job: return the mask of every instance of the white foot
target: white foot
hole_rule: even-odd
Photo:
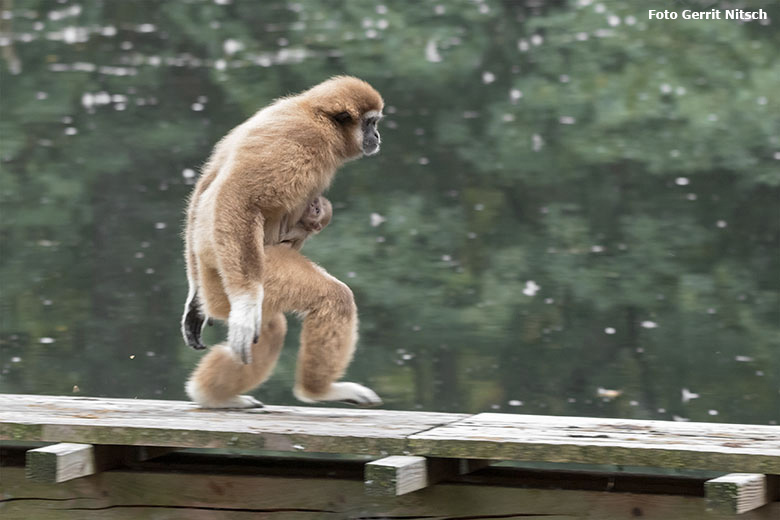
[[[339,401],[362,407],[368,407],[381,405],[383,400],[371,389],[359,384],[350,382],[338,382],[332,384],[328,390],[322,394],[316,396],[309,394],[299,387],[294,388],[294,394],[297,399],[304,402],[311,403],[323,401]]]
[[[234,409],[249,408],[259,408],[263,407],[263,403],[251,396],[247,395],[240,395],[224,400],[216,400],[207,396],[195,385],[194,381],[188,381],[185,387],[186,392],[193,401],[203,408],[215,409],[230,408]]]
[[[251,363],[251,347],[259,338],[262,319],[262,303],[264,294],[261,286],[256,296],[239,296],[231,300],[231,309],[228,319],[228,345],[238,360],[245,364]]]

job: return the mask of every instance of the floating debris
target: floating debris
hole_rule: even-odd
[[[522,291],[524,295],[529,296],[533,296],[540,290],[540,286],[534,282],[536,281],[530,280],[526,282],[525,286]]]
[[[601,387],[597,387],[597,394],[598,396],[608,400],[614,399],[622,395],[623,391],[621,390],[609,389]]]
[[[690,400],[699,398],[700,396],[699,394],[692,392],[688,389],[684,387],[681,391],[681,398],[683,403],[688,403]]]

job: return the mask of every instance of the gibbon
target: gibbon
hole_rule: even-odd
[[[204,358],[186,385],[189,396],[204,407],[240,407],[259,406],[252,397],[237,395],[263,382],[274,366],[286,332],[285,311],[304,315],[294,394],[304,402],[339,400],[362,405],[380,404],[381,400],[372,390],[355,383],[337,382],[351,360],[357,337],[357,312],[350,288],[298,253],[300,237],[282,245],[287,221],[297,223],[289,229],[292,233],[311,210],[313,202],[330,206],[320,195],[330,184],[338,167],[349,160],[379,152],[380,138],[377,128],[383,106],[382,97],[367,83],[354,77],[334,77],[300,94],[275,101],[227,134],[216,146],[193,191],[188,206],[185,236],[185,252],[189,289],[182,320],[182,334],[192,348],[202,349],[201,328],[211,318],[227,320],[228,342],[214,347]]]

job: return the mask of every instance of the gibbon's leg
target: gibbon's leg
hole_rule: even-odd
[[[271,317],[262,326],[262,333],[258,342],[252,344],[252,364],[246,365],[237,360],[226,344],[217,345],[202,359],[186,384],[186,391],[190,398],[204,408],[244,408],[261,407],[262,403],[248,395],[240,395],[265,381],[274,368],[283,345],[288,323],[283,314],[267,312],[266,315]]]
[[[328,401],[343,401],[362,406],[381,405],[381,399],[370,389],[356,383],[336,381],[343,375],[353,355],[357,338],[357,311],[351,289],[290,247],[279,245],[266,248],[265,298],[269,307],[286,312],[296,311],[304,316],[294,392],[298,399],[305,402]]]
[[[197,290],[198,286],[198,268],[197,257],[194,253],[192,235],[195,231],[196,223],[197,204],[203,192],[213,181],[216,175],[215,168],[208,168],[198,182],[188,202],[187,217],[187,224],[185,230],[185,258],[188,283],[188,293],[184,308],[181,325],[182,334],[186,343],[191,347],[199,350],[207,348],[201,341],[202,330],[206,322],[211,322],[204,314],[203,305]]]
[[[231,307],[228,297],[223,287],[221,278],[217,269],[201,265],[198,270],[199,274],[199,290],[198,299],[202,306],[202,311],[208,316],[224,320],[228,319]]]
[[[259,339],[264,295],[264,290],[262,282],[264,262],[263,235],[263,217],[246,197],[246,191],[238,181],[221,187],[216,199],[214,225],[214,233],[216,244],[215,252],[221,281],[230,303],[230,311],[228,317],[228,338],[227,345],[241,362],[248,365],[251,361],[251,346]]]

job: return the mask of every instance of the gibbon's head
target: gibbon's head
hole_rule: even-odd
[[[376,125],[382,117],[383,101],[379,93],[365,81],[350,76],[338,76],[323,82],[302,94],[316,112],[327,118],[336,132],[343,147],[345,158],[350,159],[365,155],[373,155],[379,151],[381,139]]]

